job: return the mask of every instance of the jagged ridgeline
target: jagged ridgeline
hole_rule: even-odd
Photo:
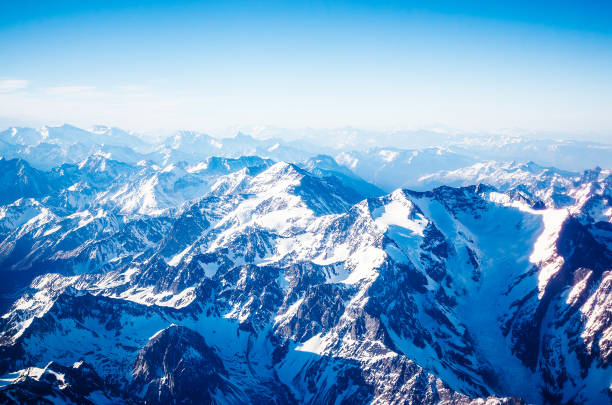
[[[367,153],[354,154],[341,165],[334,158],[244,136],[222,143],[212,138],[181,133],[156,146],[116,130],[101,127],[86,135],[71,126],[45,130],[9,129],[0,136],[5,153],[0,166],[0,403],[214,403],[218,404],[445,403],[610,403],[612,378],[612,178],[608,170],[596,169],[580,173],[518,162],[474,162],[452,154],[454,163],[429,172],[422,165],[413,173],[392,154],[371,153],[396,168],[396,183],[357,176],[350,168],[367,167]],[[420,191],[391,187],[411,183]],[[424,156],[452,156],[425,150]]]

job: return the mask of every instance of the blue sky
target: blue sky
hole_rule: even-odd
[[[291,128],[352,126],[370,128],[438,128],[466,132],[524,131],[530,133],[548,133],[612,141],[612,2],[497,2],[493,1],[445,2],[245,2],[87,1],[31,2],[2,2],[0,9],[0,125],[38,125],[68,122],[83,126],[102,123],[143,131],[184,128],[206,130],[237,125],[274,125]]]

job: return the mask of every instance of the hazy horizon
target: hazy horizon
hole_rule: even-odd
[[[329,134],[338,135],[345,133],[371,137],[396,135],[402,137],[415,137],[416,142],[414,147],[423,146],[424,143],[431,142],[430,146],[436,146],[437,136],[443,139],[480,138],[494,138],[498,137],[513,138],[519,138],[529,140],[547,140],[587,142],[597,144],[612,145],[612,136],[592,134],[581,134],[539,131],[531,132],[515,129],[509,129],[492,132],[460,131],[447,128],[375,128],[347,126],[329,127],[283,127],[272,125],[235,125],[219,128],[177,128],[154,130],[142,130],[99,123],[83,126],[68,122],[35,123],[4,121],[0,118],[0,133],[14,127],[40,129],[44,127],[60,127],[66,125],[71,126],[91,132],[96,127],[116,128],[138,137],[148,142],[156,143],[181,131],[198,133],[221,139],[232,138],[240,134],[248,135],[256,139],[277,139],[287,141],[302,140],[306,141],[320,139]],[[382,142],[381,147],[393,147],[394,145]]]

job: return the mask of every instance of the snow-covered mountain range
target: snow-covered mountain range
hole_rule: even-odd
[[[389,192],[401,187],[419,187],[418,178],[445,170],[457,170],[474,164],[492,161],[525,163],[533,161],[543,166],[553,166],[559,169],[578,172],[598,166],[612,168],[612,145],[582,141],[556,140],[543,140],[514,136],[476,136],[466,137],[446,135],[434,132],[412,133],[375,133],[350,129],[334,131],[303,131],[299,132],[277,129],[273,131],[259,131],[257,138],[238,132],[234,137],[220,138],[193,131],[178,131],[163,139],[139,136],[117,128],[97,126],[89,130],[64,125],[55,127],[30,128],[12,127],[0,132],[0,155],[6,158],[19,158],[27,160],[36,169],[48,170],[65,163],[78,163],[96,153],[114,160],[134,164],[144,160],[163,166],[173,163],[186,162],[192,165],[213,156],[222,157],[258,156],[278,161],[301,162],[315,155],[327,155],[367,181]]]
[[[223,140],[185,131],[154,145],[123,131],[99,127],[92,131],[60,127],[37,130],[16,128],[0,133],[0,327],[0,403],[267,403],[290,404],[355,403],[474,403],[612,403],[612,171],[603,168],[576,171],[490,156],[476,158],[449,147],[408,150],[388,148],[336,151],[274,140],[262,141],[243,135]]]

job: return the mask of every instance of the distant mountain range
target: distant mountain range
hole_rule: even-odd
[[[0,403],[109,403],[325,404],[329,403],[424,404],[612,403],[612,171],[608,146],[520,141],[521,146],[451,145],[407,150],[383,147],[349,150],[309,147],[278,140],[258,140],[243,134],[225,140],[191,132],[180,132],[155,145],[123,131],[99,126],[91,131],[67,126],[41,129],[11,128],[0,135]],[[587,149],[602,167],[576,171],[576,166],[551,167],[547,159],[578,162]],[[543,157],[540,162],[528,153],[533,148]]]
[[[79,163],[91,155],[100,154],[114,160],[135,164],[143,160],[164,166],[178,162],[197,163],[213,156],[236,158],[249,155],[272,159],[276,161],[302,162],[316,155],[328,155],[367,181],[389,192],[399,187],[419,187],[418,178],[444,170],[455,170],[479,163],[491,161],[525,163],[532,161],[544,166],[553,166],[564,170],[580,172],[598,166],[607,168],[612,167],[612,145],[578,141],[554,140],[536,140],[527,138],[503,136],[497,137],[476,136],[472,137],[444,136],[433,132],[416,134],[412,143],[407,135],[391,133],[377,141],[373,133],[349,129],[324,135],[318,132],[306,131],[303,139],[296,138],[296,134],[291,132],[292,139],[282,138],[282,130],[273,131],[278,137],[266,139],[257,138],[241,133],[229,138],[218,138],[192,131],[179,131],[161,141],[155,142],[119,129],[99,126],[88,131],[68,125],[58,127],[26,128],[11,127],[0,133],[0,155],[6,158],[22,158],[38,169],[48,170],[65,163]],[[405,143],[406,148],[388,147]],[[394,143],[394,135],[399,141]]]

